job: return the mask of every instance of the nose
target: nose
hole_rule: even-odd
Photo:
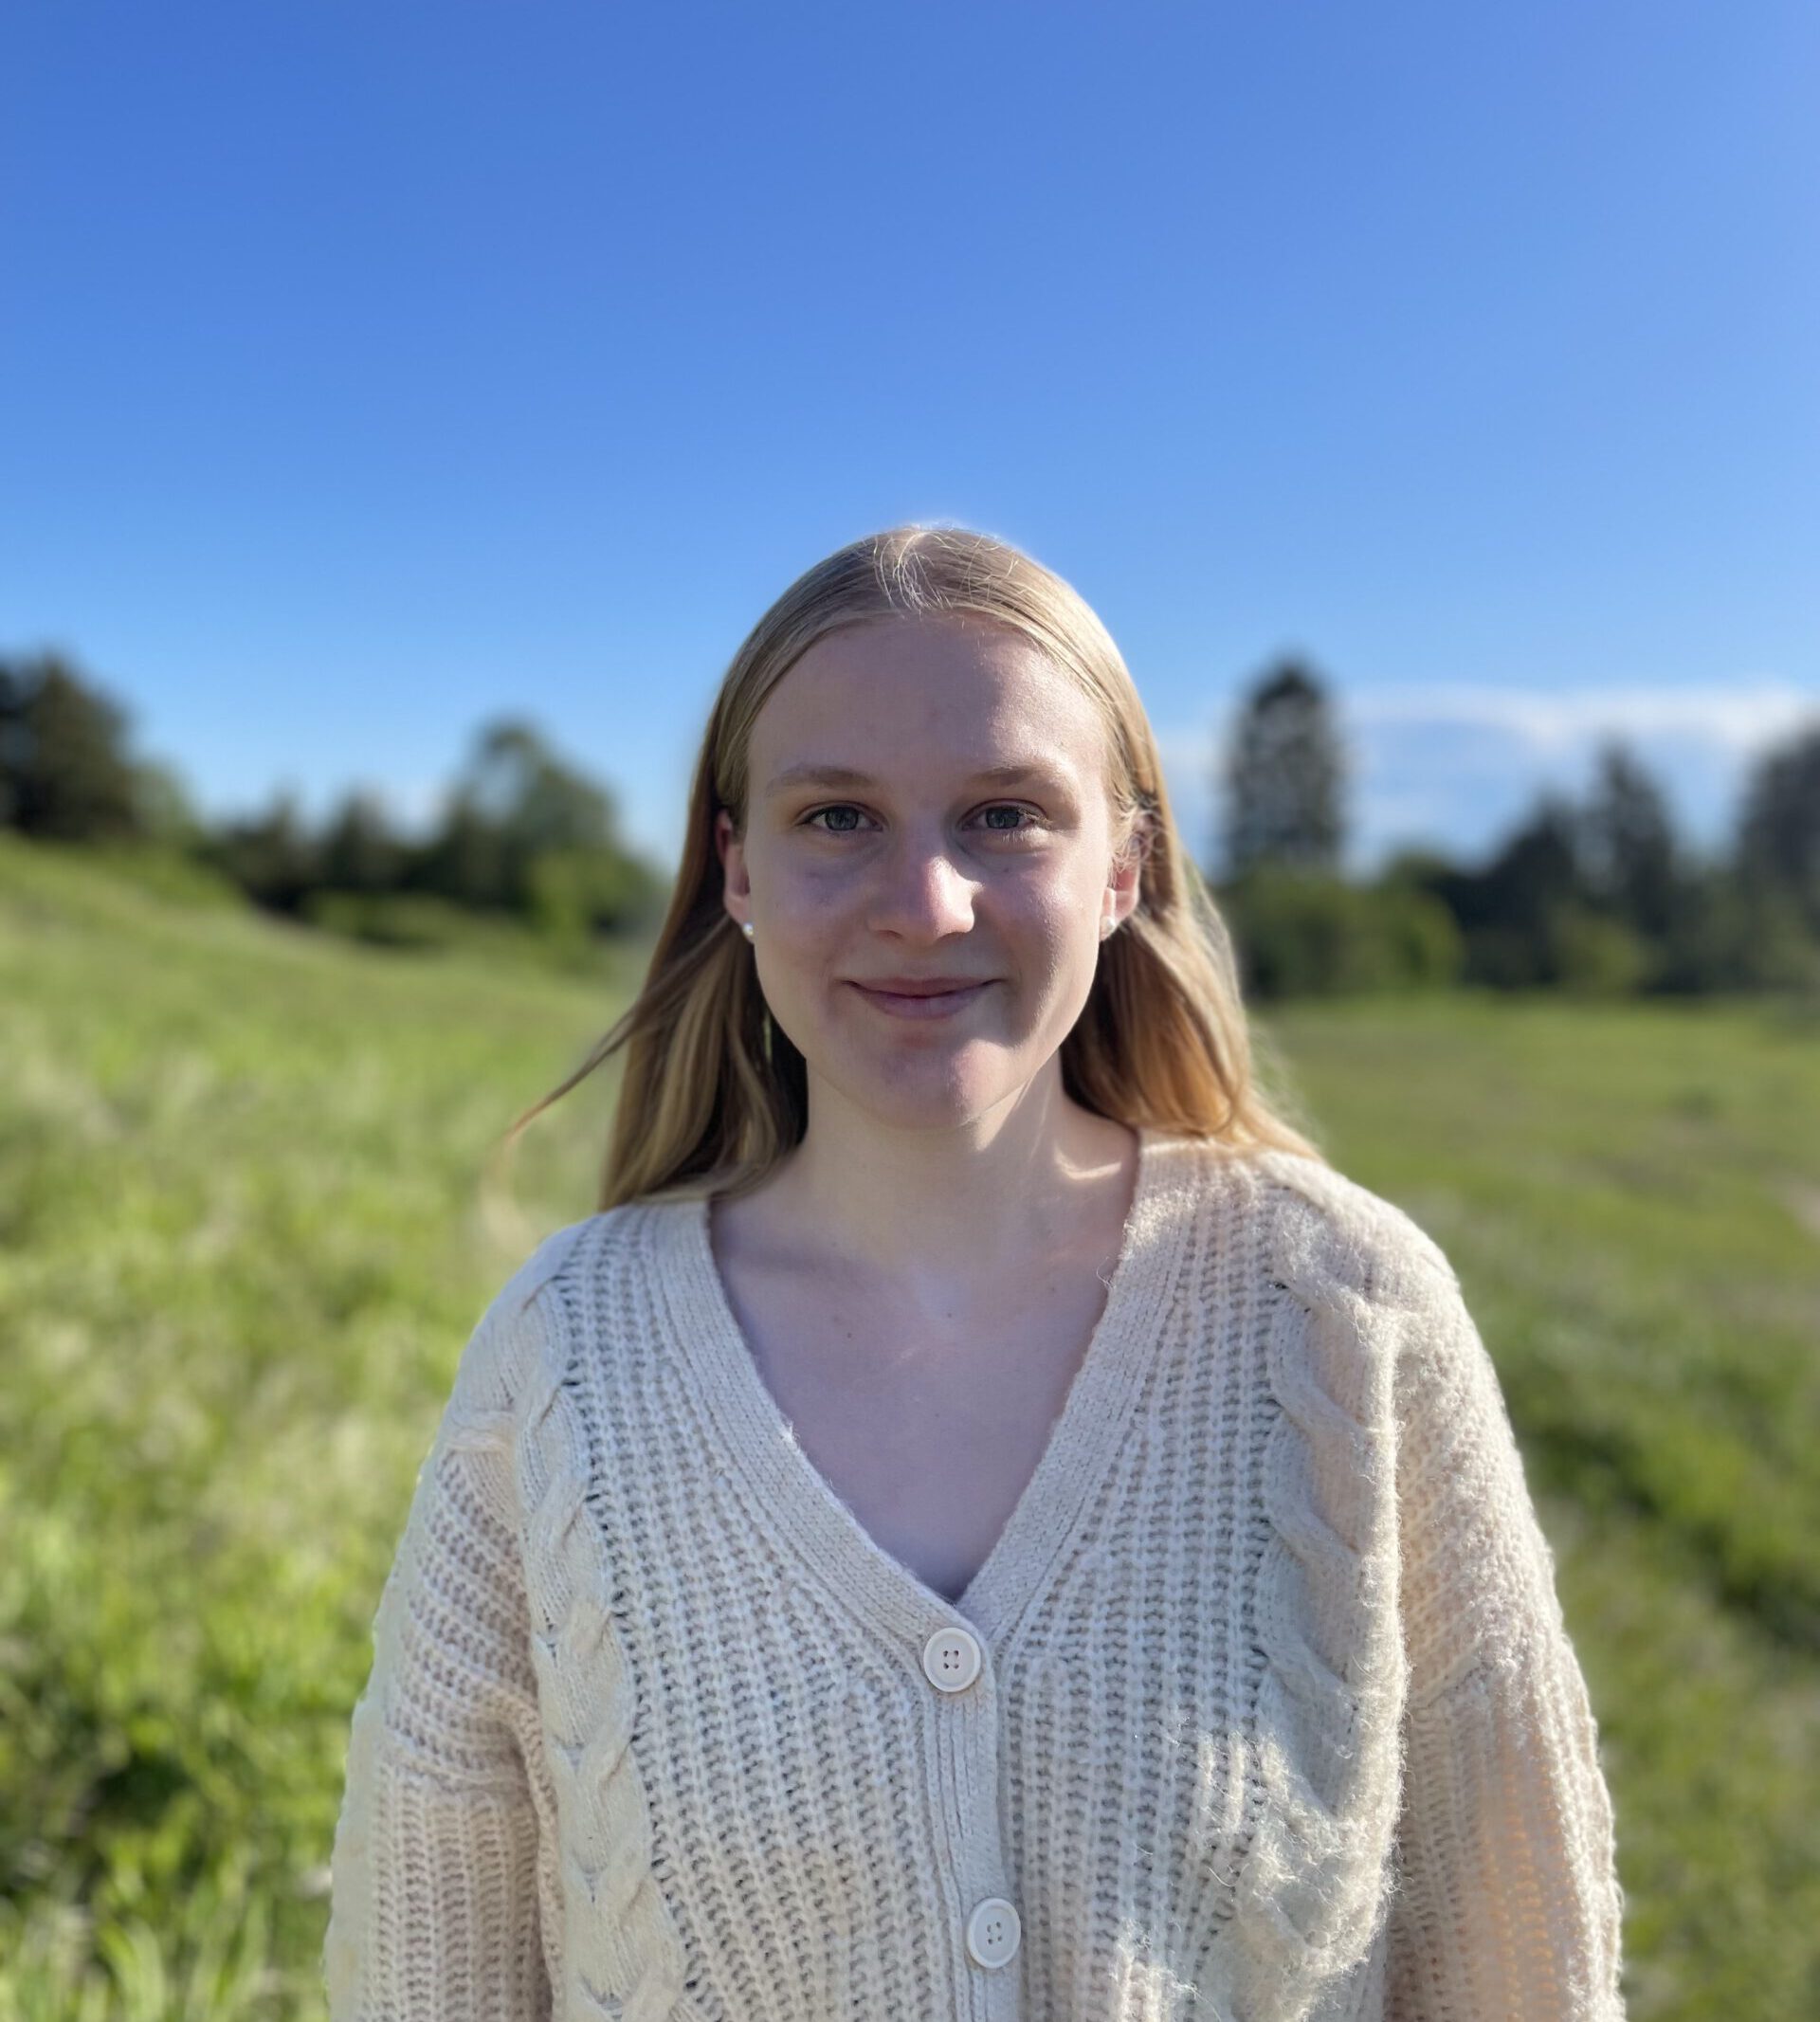
[[[884,857],[869,912],[874,930],[901,935],[907,938],[935,938],[970,930],[974,920],[974,878],[955,863],[945,843],[922,844],[906,835]]]

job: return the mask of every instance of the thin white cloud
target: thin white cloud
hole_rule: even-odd
[[[1554,691],[1478,683],[1393,684],[1337,692],[1336,710],[1341,731],[1483,729],[1515,741],[1535,756],[1557,756],[1614,736],[1642,742],[1684,740],[1737,759],[1804,728],[1820,727],[1820,691],[1781,681],[1729,683],[1700,687],[1612,686]],[[1230,711],[1210,727],[1157,726],[1156,735],[1166,767],[1173,776],[1190,776],[1214,763],[1224,748]]]
[[[1461,725],[1493,730],[1516,738],[1538,753],[1557,754],[1611,735],[1642,740],[1686,739],[1720,746],[1740,756],[1808,724],[1820,724],[1820,693],[1781,681],[1751,683],[1721,683],[1703,687],[1611,686],[1555,692],[1465,683],[1375,687],[1340,698],[1340,716],[1359,725]]]

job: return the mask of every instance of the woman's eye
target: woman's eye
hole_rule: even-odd
[[[859,811],[844,805],[816,810],[804,818],[803,826],[813,826],[823,814],[846,815],[855,813]],[[821,832],[853,833],[850,829],[842,826],[832,829],[825,829]]]
[[[991,834],[1020,835],[1032,831],[1042,824],[1028,811],[1015,804],[993,804],[981,811],[985,815],[1008,814],[1027,817],[1027,821],[1019,824],[990,822],[986,825]],[[814,826],[823,815],[838,816],[856,815],[862,811],[849,804],[837,804],[812,811],[804,820],[803,826]],[[821,829],[824,834],[852,834],[860,831],[843,822]]]

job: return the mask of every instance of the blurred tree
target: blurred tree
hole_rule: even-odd
[[[1227,878],[1237,879],[1265,865],[1335,875],[1339,869],[1343,840],[1340,800],[1344,761],[1325,689],[1304,664],[1290,658],[1266,670],[1242,706],[1228,757],[1225,784],[1227,814],[1224,847]]]
[[[305,898],[319,883],[319,849],[300,818],[295,793],[286,788],[276,794],[265,813],[223,822],[207,840],[200,852],[202,859],[229,877],[260,905],[286,914],[299,915]]]
[[[1581,887],[1577,820],[1569,801],[1550,790],[1541,793],[1532,813],[1507,838],[1483,875],[1482,883],[1492,917],[1521,927],[1538,925],[1552,905],[1580,897]]]
[[[1820,943],[1786,887],[1746,875],[1734,864],[1697,865],[1687,875],[1681,905],[1661,956],[1656,988],[1684,993],[1741,991],[1820,992]]]
[[[1408,886],[1418,890],[1437,891],[1455,871],[1454,860],[1436,847],[1423,843],[1410,843],[1388,853],[1378,872],[1378,883],[1388,886]]]
[[[507,720],[494,722],[480,733],[476,749],[458,789],[528,856],[548,848],[611,848],[617,840],[614,800],[608,791],[561,763],[529,724]]]
[[[380,797],[370,790],[354,789],[347,792],[327,826],[320,844],[318,874],[322,885],[339,891],[376,892],[396,888],[405,858],[404,845],[391,831]]]
[[[1463,959],[1459,932],[1444,904],[1408,882],[1389,881],[1362,887],[1337,877],[1287,865],[1265,865],[1218,889],[1218,903],[1233,936],[1245,993],[1264,999],[1437,988],[1455,980]]]
[[[445,812],[431,836],[412,851],[405,878],[406,889],[437,895],[460,905],[505,909],[512,898],[503,832],[464,795],[451,792],[446,803]]]
[[[453,791],[440,830],[418,854],[412,883],[466,902],[529,912],[538,905],[535,866],[539,856],[555,851],[619,853],[616,804],[610,792],[560,762],[533,726],[519,720],[501,718],[483,727]]]
[[[1577,811],[1565,797],[1551,792],[1541,794],[1531,813],[1510,833],[1481,871],[1451,871],[1439,865],[1420,872],[1421,883],[1447,905],[1465,935],[1467,953],[1466,980],[1502,988],[1531,988],[1560,980],[1559,936],[1561,916],[1571,908],[1590,909],[1580,861],[1580,824]]]
[[[1820,937],[1820,727],[1819,723],[1761,756],[1748,777],[1738,814],[1735,852],[1738,870],[1746,883],[1771,887],[1786,895],[1811,934]]]
[[[1650,942],[1663,942],[1670,932],[1682,896],[1683,881],[1670,812],[1659,787],[1620,741],[1611,738],[1600,750],[1596,781],[1581,816],[1581,867],[1592,902]]]
[[[1607,997],[1632,996],[1652,978],[1655,966],[1652,944],[1624,920],[1572,901],[1549,910],[1539,942],[1540,965],[1549,981],[1574,995]]]
[[[650,866],[627,854],[599,850],[558,849],[541,852],[533,865],[532,919],[547,940],[581,952],[595,933],[634,930],[649,922],[659,910],[664,887]]]
[[[129,719],[122,706],[85,680],[61,654],[53,653],[0,660],[0,823],[35,838],[73,841],[131,839],[140,831],[139,782],[125,747]]]

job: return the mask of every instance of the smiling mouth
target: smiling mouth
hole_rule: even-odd
[[[966,987],[919,994],[880,990],[857,983],[851,986],[877,1008],[897,1015],[914,1018],[937,1018],[953,1015],[982,995],[992,986],[991,978]]]

